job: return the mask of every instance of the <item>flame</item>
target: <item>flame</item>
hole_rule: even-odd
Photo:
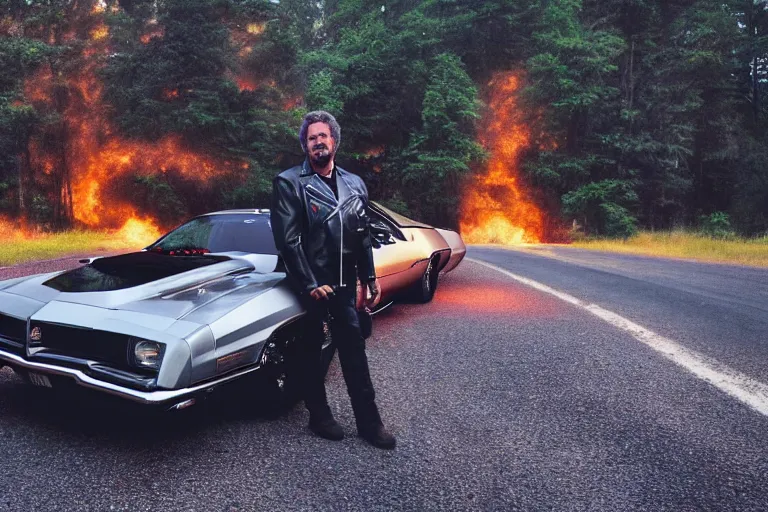
[[[131,217],[125,223],[116,233],[117,237],[125,241],[129,245],[140,246],[147,245],[159,238],[161,234],[161,230],[152,219],[135,217]]]
[[[248,58],[254,51],[254,45],[266,28],[266,24],[262,22],[250,22],[245,25],[245,30],[240,23],[234,24],[230,26],[229,34],[232,47],[237,50],[237,55],[242,62],[237,66],[239,73],[234,70],[230,70],[227,74],[237,85],[240,91],[256,91],[259,87],[263,85],[263,80],[259,79],[254,76],[254,70],[249,70],[246,62]]]
[[[524,243],[537,243],[543,239],[544,218],[541,211],[528,197],[528,192],[519,179],[519,156],[521,151],[529,145],[530,140],[529,131],[523,122],[517,104],[517,96],[521,83],[520,75],[514,72],[498,73],[489,84],[491,92],[488,111],[482,123],[480,141],[491,154],[484,174],[477,176],[473,183],[465,190],[461,208],[460,231],[466,243],[497,243],[510,245]]]
[[[154,38],[160,38],[164,37],[164,28],[156,24],[156,21],[148,24],[147,32],[146,32],[140,36],[140,40],[144,45],[148,44]]]
[[[385,147],[382,145],[378,145],[380,146],[372,147],[362,153],[367,157],[372,158],[379,157],[383,155],[385,151]]]
[[[24,83],[24,99],[46,111],[53,111],[61,115],[64,121],[47,127],[45,132],[33,136],[29,142],[29,174],[34,182],[45,184],[57,194],[61,193],[59,204],[62,212],[83,227],[119,229],[119,236],[143,244],[159,236],[159,223],[134,204],[125,185],[137,176],[173,176],[195,184],[202,193],[220,177],[246,171],[249,165],[240,160],[230,161],[209,156],[186,148],[180,136],[170,135],[152,143],[121,138],[105,115],[109,110],[103,101],[103,87],[98,77],[99,65],[109,53],[107,26],[100,25],[89,33],[90,38],[83,47],[84,65],[62,74],[53,75],[49,66],[43,66]],[[54,92],[62,87],[67,90],[63,106],[54,100]],[[174,89],[162,92],[166,100],[178,97],[179,91]],[[98,12],[92,16],[104,16]]]
[[[19,239],[24,237],[24,231],[12,220],[2,216],[0,216],[0,240],[4,240]]]
[[[116,177],[132,173],[137,174],[151,174],[166,173],[171,168],[184,177],[195,180],[202,186],[209,184],[223,171],[235,169],[231,162],[218,162],[209,157],[185,150],[179,137],[169,136],[154,144],[131,142],[115,138],[99,148],[82,147],[81,161],[83,170],[73,185],[73,213],[76,220],[93,227],[107,225],[113,225],[121,219],[134,216],[134,209],[115,197],[115,191],[103,190],[102,184],[108,184]],[[81,146],[87,146],[88,142],[82,141]],[[103,201],[105,196],[110,197],[108,202]]]
[[[282,107],[284,111],[288,111],[301,105],[302,101],[301,95],[296,97],[290,97],[284,100]]]
[[[236,77],[235,76],[235,81],[240,91],[255,91],[258,86],[258,82],[253,78],[246,75],[241,75]]]
[[[266,27],[265,23],[249,23],[246,28],[247,33],[253,35],[259,35],[264,32]]]
[[[100,25],[91,31],[90,34],[92,40],[97,41],[107,38],[109,34],[109,28],[105,25]]]

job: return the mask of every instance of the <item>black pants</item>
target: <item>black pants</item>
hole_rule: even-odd
[[[361,334],[355,303],[355,287],[349,286],[339,290],[327,300],[316,301],[310,297],[305,304],[309,313],[304,318],[304,346],[298,349],[297,358],[304,401],[313,421],[318,421],[330,416],[331,412],[327,402],[321,353],[325,337],[323,322],[330,317],[330,326],[333,342],[338,352],[339,359],[356,420],[358,430],[366,430],[382,424],[375,401],[375,394],[370,376],[368,362],[365,350],[365,341]]]

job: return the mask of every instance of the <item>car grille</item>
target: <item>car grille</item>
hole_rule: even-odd
[[[104,331],[37,322],[33,322],[30,326],[31,332],[36,328],[40,329],[41,338],[39,342],[30,341],[30,346],[41,347],[47,352],[80,359],[85,359],[108,364],[114,368],[130,370],[127,360],[129,337],[124,335]]]
[[[22,344],[25,342],[26,338],[27,321],[2,314],[0,314],[0,337]]]

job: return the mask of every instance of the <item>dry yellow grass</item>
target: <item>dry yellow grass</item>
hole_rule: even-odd
[[[768,267],[768,236],[755,239],[719,240],[698,234],[682,231],[670,232],[642,232],[626,241],[620,240],[589,240],[573,242],[572,246],[589,249],[663,257],[691,259],[702,261]]]
[[[24,237],[13,234],[4,233],[0,229],[0,243],[3,247],[0,251],[0,266],[7,266],[30,261],[51,259],[71,254],[85,255],[90,254],[97,255],[100,253],[142,248],[142,246],[115,236],[114,232],[76,230],[52,234],[42,234]]]
[[[698,234],[682,231],[666,232],[642,232],[626,241],[620,240],[587,240],[574,242],[572,246],[588,249],[663,257],[691,259],[705,261],[768,267],[768,236],[757,239],[717,240]],[[22,236],[17,231],[0,221],[0,266],[7,266],[30,261],[51,259],[72,254],[91,254],[138,249],[150,243],[154,235],[140,239],[124,237],[124,232],[75,230],[52,234],[41,234]]]

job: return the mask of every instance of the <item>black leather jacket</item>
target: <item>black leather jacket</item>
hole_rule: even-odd
[[[356,175],[336,167],[336,176],[338,191],[338,201],[330,188],[312,169],[306,160],[303,165],[294,167],[279,174],[273,181],[273,202],[270,215],[275,244],[283,259],[288,273],[304,291],[310,291],[321,285],[345,286],[342,280],[348,269],[356,267],[358,276],[364,284],[376,278],[373,259],[368,216],[366,210],[368,195],[364,182]]]

